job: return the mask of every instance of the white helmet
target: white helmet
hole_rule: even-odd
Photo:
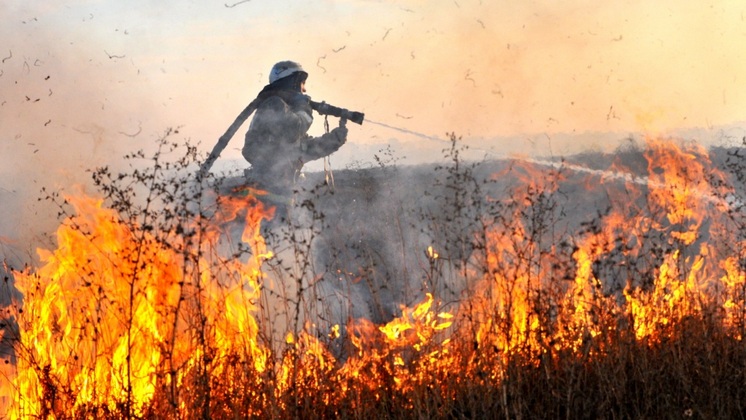
[[[271,84],[278,80],[282,79],[291,75],[298,72],[303,73],[307,78],[307,73],[305,72],[300,64],[292,61],[282,61],[275,64],[272,68],[270,72],[269,79],[270,84]]]

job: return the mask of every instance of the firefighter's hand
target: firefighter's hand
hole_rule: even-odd
[[[335,136],[338,141],[340,146],[346,142],[347,138],[348,130],[346,126],[346,119],[340,119],[339,127],[335,128],[331,131]]]

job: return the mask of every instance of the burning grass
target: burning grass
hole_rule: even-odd
[[[359,177],[356,203],[342,190],[328,197],[317,190],[300,197],[287,222],[272,222],[275,209],[264,204],[259,191],[226,194],[224,186],[195,181],[188,169],[196,154],[189,146],[184,157],[170,164],[164,157],[178,148],[165,140],[150,169],[114,175],[104,167],[93,172],[101,197],[50,194],[65,216],[57,232],[57,250],[40,252],[41,265],[35,269],[13,273],[14,285],[24,296],[5,309],[5,339],[13,344],[13,356],[5,362],[0,388],[7,418],[449,418],[740,417],[745,411],[746,347],[743,342],[746,325],[745,224],[738,181],[742,179],[741,149],[732,149],[721,163],[713,166],[708,152],[696,146],[650,140],[638,158],[647,164],[647,173],[619,176],[624,166],[581,176],[564,167],[511,162],[498,171],[460,161],[454,136],[450,163],[430,170],[426,194],[414,198],[410,189],[400,195],[386,183]],[[370,238],[376,233],[390,239],[383,248]],[[343,214],[329,211],[346,201]]]

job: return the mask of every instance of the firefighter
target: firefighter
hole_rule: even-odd
[[[200,168],[200,178],[205,177],[216,160],[243,123],[256,111],[246,135],[242,155],[252,166],[245,171],[247,185],[265,191],[260,195],[263,201],[277,207],[277,213],[283,218],[287,205],[293,202],[293,186],[305,163],[328,156],[338,150],[347,141],[346,119],[362,125],[364,114],[320,103],[312,102],[306,93],[305,84],[308,75],[298,63],[291,61],[283,61],[274,65],[270,71],[269,82],[257,96],[238,116],[225,133],[220,138],[208,157]],[[312,106],[319,114],[340,116],[339,126],[319,137],[312,137],[306,133],[312,124]]]
[[[305,85],[308,75],[299,64],[291,61],[282,61],[272,67],[269,77],[269,83],[258,95],[256,101],[256,113],[246,134],[242,155],[252,166],[246,173],[248,180],[258,183],[258,187],[271,193],[286,196],[292,193],[293,185],[305,163],[328,156],[338,150],[347,140],[346,118],[341,118],[338,127],[319,137],[311,137],[307,132],[313,120],[309,97],[305,94],[306,90]]]

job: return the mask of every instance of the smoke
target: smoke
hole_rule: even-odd
[[[9,41],[0,52],[0,168],[0,243],[3,247],[4,257],[25,263],[35,259],[37,245],[49,246],[54,240],[50,236],[59,222],[57,214],[60,209],[44,198],[53,192],[71,193],[75,189],[90,190],[90,170],[100,166],[120,167],[121,155],[147,146],[146,138],[154,139],[158,132],[143,129],[151,122],[143,119],[155,106],[149,99],[132,101],[132,91],[147,89],[148,79],[131,80],[138,71],[129,60],[113,51],[107,54],[106,47],[90,37],[90,16],[81,14],[78,30],[67,31],[69,22],[55,22],[61,10],[55,7],[19,7],[7,16],[14,16],[0,30],[0,37]],[[167,120],[163,119],[158,124],[165,124]]]
[[[121,155],[139,149],[151,150],[151,144],[166,128],[182,126],[183,136],[201,144],[201,151],[208,152],[221,133],[267,81],[266,73],[275,61],[295,58],[310,71],[308,86],[311,97],[364,113],[372,120],[407,132],[367,123],[350,128],[349,143],[331,158],[335,168],[376,165],[376,159],[394,155],[402,165],[432,162],[442,157],[442,145],[427,138],[444,138],[449,131],[464,137],[477,156],[502,157],[515,153],[544,155],[613,150],[619,137],[642,130],[664,131],[674,127],[715,127],[738,119],[744,103],[741,75],[744,71],[741,6],[717,2],[711,5],[670,3],[585,6],[548,3],[453,2],[435,6],[422,1],[402,5],[384,1],[323,2],[313,12],[303,6],[254,2],[181,6],[167,2],[126,7],[108,1],[77,1],[64,4],[7,2],[0,5],[3,15],[10,17],[0,29],[0,38],[8,41],[0,49],[0,193],[3,202],[0,238],[22,238],[24,248],[56,222],[55,210],[37,201],[43,188],[58,190],[88,184],[88,170],[100,165],[118,166]],[[240,156],[242,130],[225,151],[221,165],[233,159],[246,166]],[[312,136],[323,131],[323,120],[317,117]],[[308,29],[299,34],[296,23],[301,19]]]

